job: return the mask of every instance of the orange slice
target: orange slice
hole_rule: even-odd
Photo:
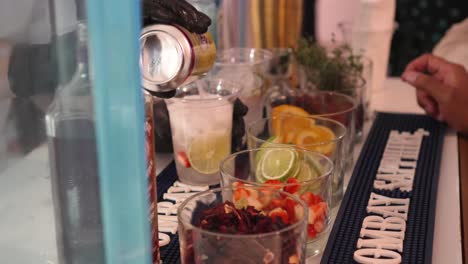
[[[308,128],[303,129],[297,133],[294,139],[294,144],[302,148],[319,152],[327,156],[331,155],[335,147],[335,143],[330,141],[333,141],[336,137],[333,131],[327,127],[318,125],[315,125]]]
[[[311,126],[315,123],[313,119],[305,118],[311,116],[308,112],[301,108],[296,106],[283,104],[272,109],[272,115],[273,119],[272,123],[272,127],[274,135],[278,137],[283,144],[292,143],[295,136],[298,131]]]

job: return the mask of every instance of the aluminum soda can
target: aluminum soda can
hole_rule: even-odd
[[[177,88],[198,79],[203,76],[211,69],[215,62],[216,56],[216,46],[210,33],[200,34],[192,33],[182,27],[175,25],[169,25],[159,24],[146,27],[142,30],[140,38],[140,58],[139,63],[143,88],[151,93],[156,93],[173,91]]]

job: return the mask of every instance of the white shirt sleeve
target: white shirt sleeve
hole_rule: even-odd
[[[468,18],[461,22],[454,25],[446,32],[444,36],[439,42],[433,50],[433,54],[444,58],[449,61],[463,65],[468,71]]]

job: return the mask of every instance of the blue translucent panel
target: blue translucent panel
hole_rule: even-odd
[[[102,216],[103,221],[106,256],[106,263],[110,264],[129,263],[150,263],[150,229],[148,219],[147,184],[145,168],[144,143],[144,112],[142,95],[139,84],[138,59],[138,40],[140,29],[140,12],[139,1],[117,0],[103,0],[99,1],[88,1],[88,15],[91,71],[93,76],[98,154],[100,174]]]

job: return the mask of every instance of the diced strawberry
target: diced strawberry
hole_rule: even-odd
[[[308,210],[308,224],[314,224],[316,220],[316,216],[317,217],[315,212],[312,207],[309,207]]]
[[[304,208],[303,206],[299,204],[295,204],[294,208],[294,212],[295,220],[300,220],[304,218],[305,216],[304,217],[305,211],[304,213]]]
[[[317,233],[314,227],[314,225],[309,224],[307,228],[308,238],[311,239],[316,237]]]
[[[277,217],[280,217],[282,219],[283,223],[289,223],[289,218],[288,214],[284,209],[280,208],[275,208],[274,210],[270,211],[269,216],[274,220],[276,220]]]
[[[315,215],[315,221],[317,221],[319,219],[325,219],[327,212],[327,206],[325,202],[320,202],[310,207],[309,213],[312,211]]]
[[[300,187],[299,182],[296,178],[289,178],[287,181],[287,186],[285,186],[284,191],[289,193],[293,194],[299,191]]]
[[[277,189],[278,189],[278,190],[282,188],[283,183],[281,181],[277,180],[267,180],[265,183],[266,187]]]
[[[190,168],[191,166],[191,165],[186,153],[184,152],[178,152],[177,155],[177,159],[180,164],[186,168]]]
[[[311,192],[307,192],[300,195],[301,200],[302,200],[309,206],[313,205],[315,200],[315,195]]]
[[[233,187],[240,187],[245,185],[243,182],[237,181],[233,183]]]
[[[276,198],[271,200],[271,204],[272,208],[281,208],[285,207],[286,202],[285,199],[282,199]]]
[[[245,187],[245,188],[248,192],[250,197],[254,197],[252,198],[257,199],[259,198],[259,193],[257,189],[253,188],[251,188]]]
[[[288,197],[285,201],[286,201],[285,205],[285,209],[287,212],[291,221],[294,221],[296,216],[296,205],[297,203],[295,201]],[[300,206],[297,208],[303,209]],[[298,219],[300,219],[299,217]]]
[[[324,226],[324,221],[322,220],[318,221],[317,220],[314,224],[314,229],[315,229],[317,233],[321,233],[324,229],[325,225]]]
[[[316,195],[315,198],[315,202],[318,203],[324,202],[321,196],[320,195]]]
[[[264,207],[262,203],[257,199],[251,196],[249,196],[248,198],[247,196],[247,201],[249,206],[252,206],[257,210],[261,211],[263,208]]]
[[[234,193],[234,199],[235,201],[239,200],[243,198],[247,198],[249,197],[249,193],[246,189],[242,188],[235,188]]]
[[[271,189],[263,188],[265,189],[261,188],[263,189],[259,189],[259,198],[258,198],[260,202],[261,202],[264,207],[268,207],[268,205],[270,205],[272,197],[272,191]]]

